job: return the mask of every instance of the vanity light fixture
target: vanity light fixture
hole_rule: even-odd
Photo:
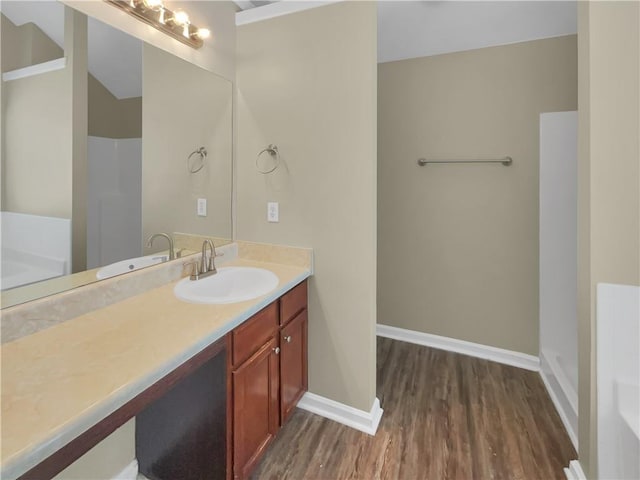
[[[194,48],[200,48],[203,44],[203,40],[210,36],[210,31],[205,28],[199,28],[192,24],[187,13],[181,10],[173,11],[164,6],[163,0],[103,0],[125,11],[131,15],[176,39]]]
[[[157,10],[161,8],[164,8],[162,0],[143,0],[143,3],[145,7],[153,10]]]

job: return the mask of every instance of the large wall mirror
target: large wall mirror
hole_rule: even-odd
[[[85,16],[58,2],[46,1],[1,2],[2,88],[1,202],[2,263],[1,272],[2,308],[72,288],[133,269],[167,260],[168,242],[158,236],[150,249],[146,241],[153,233],[168,233],[173,239],[177,256],[195,253],[194,237],[214,237],[219,244],[232,238],[232,84],[227,80],[89,17],[84,31]]]

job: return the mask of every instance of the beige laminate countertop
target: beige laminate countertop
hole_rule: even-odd
[[[307,268],[238,259],[224,265],[253,266],[269,269],[279,277],[278,287],[268,295],[240,303],[221,305],[190,304],[179,300],[173,295],[174,282],[0,346],[0,356],[2,364],[1,395],[1,478],[7,480],[18,477],[104,418],[310,275]]]

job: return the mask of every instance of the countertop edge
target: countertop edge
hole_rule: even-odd
[[[24,453],[16,455],[4,464],[0,473],[0,478],[8,480],[17,478],[31,469],[108,416],[194,356],[219,339],[256,313],[277,299],[292,288],[312,275],[310,269],[304,269],[303,273],[296,276],[288,282],[281,285],[254,304],[230,320],[222,327],[197,342],[177,356],[172,358],[150,375],[107,397],[102,402],[83,412],[70,424],[65,425],[61,430],[52,434],[51,438],[45,441]]]

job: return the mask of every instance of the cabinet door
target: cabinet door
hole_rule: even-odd
[[[278,430],[279,424],[279,359],[276,339],[272,338],[250,358],[232,373],[233,379],[233,420],[234,424],[233,455],[233,466],[234,478],[239,479],[247,478],[264,451]]]
[[[281,424],[285,423],[302,395],[307,389],[307,310],[305,309],[296,316],[288,325],[281,329],[280,343],[281,347],[280,369],[281,395]]]

